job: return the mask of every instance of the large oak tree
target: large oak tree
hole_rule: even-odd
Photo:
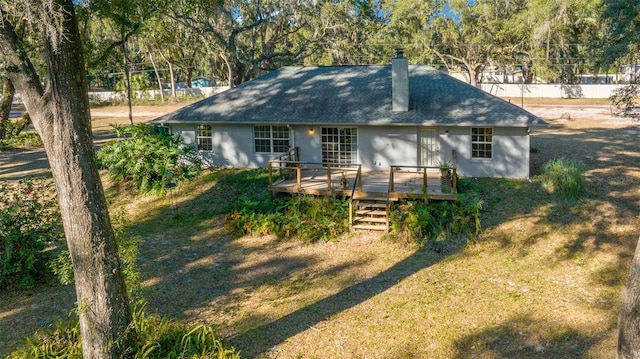
[[[85,358],[116,358],[121,356],[126,347],[127,328],[132,320],[123,276],[101,182],[95,160],[91,132],[89,105],[82,44],[80,39],[73,0],[22,0],[17,2],[0,1],[0,50],[6,73],[20,94],[36,128],[43,141],[55,183],[69,251],[72,257],[82,338],[83,354]],[[41,77],[36,71],[25,50],[25,42],[16,33],[12,20],[17,17],[27,19],[42,35],[42,56],[46,64],[46,75]]]
[[[612,0],[605,3],[603,11],[603,20],[606,24],[608,29],[604,40],[608,45],[602,58],[608,63],[613,63],[618,60],[625,59],[635,62],[640,54],[640,6],[637,2],[622,0]],[[617,358],[640,358],[640,242],[638,242],[625,287],[623,292],[618,324],[618,335]],[[638,83],[629,85],[626,91],[637,91]],[[638,115],[631,113],[632,117]]]

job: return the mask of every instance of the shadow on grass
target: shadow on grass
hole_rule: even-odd
[[[129,228],[129,232],[145,237],[138,263],[143,277],[144,292],[151,308],[163,308],[162,313],[184,318],[206,310],[214,302],[230,312],[244,311],[235,299],[266,284],[279,283],[285,286],[296,280],[290,274],[316,264],[321,258],[311,255],[291,255],[283,251],[257,261],[251,266],[241,266],[245,257],[267,254],[271,246],[284,249],[281,242],[262,242],[253,247],[242,247],[222,229],[221,209],[234,203],[246,193],[260,193],[266,191],[266,176],[264,171],[216,171],[202,177],[201,182],[178,188],[173,195],[180,197],[180,191],[199,191],[195,199],[169,207],[169,196],[153,199],[155,212],[149,214],[148,219]],[[586,229],[571,238],[559,254],[560,259],[571,259],[584,253],[602,250],[615,251],[621,261],[594,274],[592,280],[609,285],[617,286],[633,253],[636,240],[635,235],[613,233],[610,227],[635,219],[640,181],[634,172],[640,165],[635,131],[630,129],[600,129],[542,132],[532,136],[532,147],[539,149],[531,157],[532,174],[537,175],[543,163],[556,157],[564,156],[582,161],[586,167],[589,194],[585,200],[574,205],[558,201],[544,191],[536,180],[532,183],[501,180],[481,180],[488,206],[484,228],[492,229],[508,221],[533,218],[532,224],[556,226],[593,223],[593,229]],[[254,313],[242,319],[231,341],[248,355],[261,353],[328,318],[357,305],[390,288],[403,279],[444,259],[447,255],[437,255],[424,250],[416,252],[382,272],[357,284],[341,283],[342,290],[274,320]],[[459,358],[472,356],[480,347],[498,357],[582,357],[597,341],[597,335],[586,335],[570,328],[556,326],[552,323],[538,323],[540,327],[550,328],[549,333],[539,338],[536,330],[527,330],[528,318],[518,318],[498,326],[481,330],[457,342]],[[520,228],[521,238],[504,237],[486,238],[506,246],[520,246],[525,250],[545,237],[546,233]],[[330,276],[361,266],[366,258],[308,275],[315,277]],[[15,325],[17,314],[5,314],[2,324]],[[225,182],[223,177],[232,172],[238,173],[241,178],[236,182]]]
[[[490,230],[510,221],[527,220],[531,228],[520,228],[515,237],[510,234],[484,239],[497,242],[505,246],[522,248],[523,253],[549,235],[543,228],[553,231],[563,226],[592,223],[593,227],[571,235],[564,247],[554,256],[555,260],[569,260],[579,255],[605,250],[618,255],[624,263],[602,269],[591,278],[594,282],[615,286],[619,285],[633,252],[636,239],[634,235],[617,233],[611,228],[632,220],[638,199],[623,194],[640,190],[640,178],[635,176],[634,169],[640,167],[640,157],[631,129],[591,129],[539,133],[532,136],[532,146],[539,149],[531,156],[532,174],[538,175],[543,164],[554,158],[563,156],[579,160],[585,164],[588,193],[584,200],[574,204],[556,199],[541,188],[539,181],[479,180],[487,206],[483,226]],[[150,233],[151,237],[144,245],[141,266],[150,284],[147,288],[151,308],[170,304],[170,314],[185,317],[185,313],[203,311],[215,301],[231,312],[242,311],[235,301],[234,293],[253,290],[266,283],[289,283],[291,273],[313,265],[320,259],[313,256],[291,256],[282,251],[280,258],[266,258],[250,268],[240,267],[244,257],[259,255],[264,248],[237,248],[236,242],[223,230],[211,230],[222,226],[219,209],[237,201],[242,194],[266,190],[265,172],[247,171],[247,176],[256,176],[253,182],[220,183],[202,191],[195,200],[181,204],[173,216],[167,207],[145,223],[138,224],[134,231]],[[231,342],[249,356],[262,353],[326,319],[355,306],[392,287],[401,280],[446,258],[421,250],[371,278],[355,284],[345,284],[339,292],[297,309],[276,319],[256,313],[247,313],[232,332]],[[485,350],[501,357],[582,357],[597,341],[597,335],[586,335],[566,327],[554,327],[552,322],[539,325],[551,328],[541,338],[534,337],[539,330],[519,330],[530,319],[520,318],[499,326],[483,330],[458,342],[459,358],[472,354],[473,343],[480,342]],[[313,275],[327,276],[358,267],[361,263],[355,262]],[[185,286],[196,276],[210,279],[200,283],[193,292]],[[155,265],[161,268],[155,279],[147,276]],[[200,233],[209,231],[207,241],[198,240]],[[179,239],[181,235],[192,239],[186,244]],[[248,183],[253,187],[242,187]]]
[[[37,177],[51,178],[51,174],[49,168],[49,164],[47,156],[43,148],[35,148],[31,149],[18,149],[4,152],[0,152],[0,181],[14,181]]]
[[[42,283],[38,283],[36,287],[31,290],[19,291],[11,293],[0,293],[0,349],[0,358],[5,358],[12,351],[24,344],[24,337],[33,335],[36,330],[50,326],[56,319],[65,319],[75,304],[75,291],[72,285],[64,286],[56,284],[52,279]]]
[[[136,224],[129,228],[130,233],[146,233],[146,239],[140,250],[139,267],[143,275],[143,292],[150,308],[177,317],[186,318],[214,310],[214,315],[234,315],[232,328],[223,328],[232,335],[228,340],[250,358],[259,354],[324,320],[355,306],[387,290],[406,278],[438,262],[461,249],[462,243],[450,248],[447,254],[437,254],[426,249],[417,251],[378,274],[363,278],[358,276],[369,261],[376,259],[360,254],[357,258],[318,268],[317,264],[328,259],[312,250],[298,251],[305,245],[296,240],[282,241],[275,238],[254,240],[232,238],[224,228],[224,218],[219,214],[247,193],[266,193],[266,175],[264,171],[221,170],[212,172],[204,182],[217,182],[205,189],[193,200],[178,204],[173,211],[165,205],[163,210],[154,214],[146,221]],[[342,278],[331,283],[341,288],[337,293],[320,299],[303,307],[294,303],[291,311],[276,319],[260,310],[248,309],[247,305],[261,306],[265,303],[249,301],[252,295],[268,287],[268,301],[274,302],[306,288],[324,278]],[[190,188],[199,187],[191,183]]]
[[[514,318],[505,323],[489,328],[484,328],[455,342],[456,354],[452,358],[457,359],[480,357],[505,358],[534,358],[541,359],[576,358],[576,359],[589,357],[589,350],[599,344],[606,336],[607,332],[586,334],[574,329],[551,322],[523,316]]]
[[[230,338],[231,342],[238,347],[243,349],[243,354],[252,357],[264,352],[277,345],[284,342],[288,338],[307,330],[339,313],[349,309],[391,288],[404,279],[442,260],[446,255],[436,255],[423,248],[379,274],[369,279],[346,288],[336,294],[322,299],[305,307],[299,309],[274,321],[267,323]]]
[[[622,128],[568,129],[557,127],[540,131],[531,136],[531,171],[533,182],[522,182],[502,180],[481,180],[487,207],[484,218],[483,226],[490,229],[512,220],[531,219],[532,223],[545,225],[552,230],[561,226],[584,224],[583,228],[572,234],[572,238],[561,251],[558,256],[568,259],[589,251],[594,252],[606,246],[609,251],[613,245],[623,261],[632,258],[637,238],[630,230],[623,233],[616,229],[629,224],[637,214],[637,209],[640,205],[640,148],[637,143],[638,129],[632,126]],[[559,157],[578,160],[585,165],[586,194],[577,203],[571,203],[548,193],[542,187],[538,178],[545,163]],[[491,238],[504,246],[519,245],[525,247],[536,244],[547,233],[530,231],[521,227],[522,238],[503,237]]]

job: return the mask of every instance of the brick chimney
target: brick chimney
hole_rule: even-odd
[[[408,59],[403,56],[403,49],[396,49],[396,57],[392,59],[392,112],[407,112],[409,108],[409,89],[408,66]]]

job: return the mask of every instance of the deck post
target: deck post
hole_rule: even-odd
[[[301,179],[302,171],[300,162],[298,162],[297,164],[296,173],[297,181],[297,185],[300,189],[301,185]]]
[[[423,169],[423,187],[426,194],[427,188],[427,183],[428,185],[427,178],[427,169],[425,166]]]
[[[457,194],[457,172],[456,168],[453,168],[452,181],[452,190],[454,195]]]
[[[331,166],[329,165],[327,165],[327,175],[328,189],[330,190],[332,189],[331,172]]]
[[[394,192],[394,172],[395,170],[393,166],[391,167],[390,178],[390,185],[389,183],[390,188],[390,192]]]
[[[270,160],[268,163],[268,182],[270,187],[273,184],[272,179],[272,171],[273,171],[272,167],[272,163]]]
[[[358,181],[358,189],[361,193],[362,191],[362,175],[361,164],[357,173]]]
[[[351,228],[353,224],[353,198],[350,198],[349,201],[349,227]]]
[[[386,212],[386,221],[385,225],[386,227],[386,232],[389,233],[390,231],[390,204],[388,200],[387,199]]]

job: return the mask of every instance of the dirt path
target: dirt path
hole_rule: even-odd
[[[24,179],[34,177],[50,177],[49,164],[45,151],[41,146],[37,148],[23,148],[12,151],[4,152],[0,153],[0,181],[11,181]],[[97,108],[91,110],[92,120],[92,126],[94,138],[94,144],[98,146],[114,137],[110,124],[128,124],[129,111],[127,106],[111,106]],[[135,106],[133,109],[133,115],[134,123],[144,122],[176,110],[186,104],[179,104],[177,105],[153,106]],[[17,107],[12,113],[12,118],[16,118],[22,116],[23,108]]]

